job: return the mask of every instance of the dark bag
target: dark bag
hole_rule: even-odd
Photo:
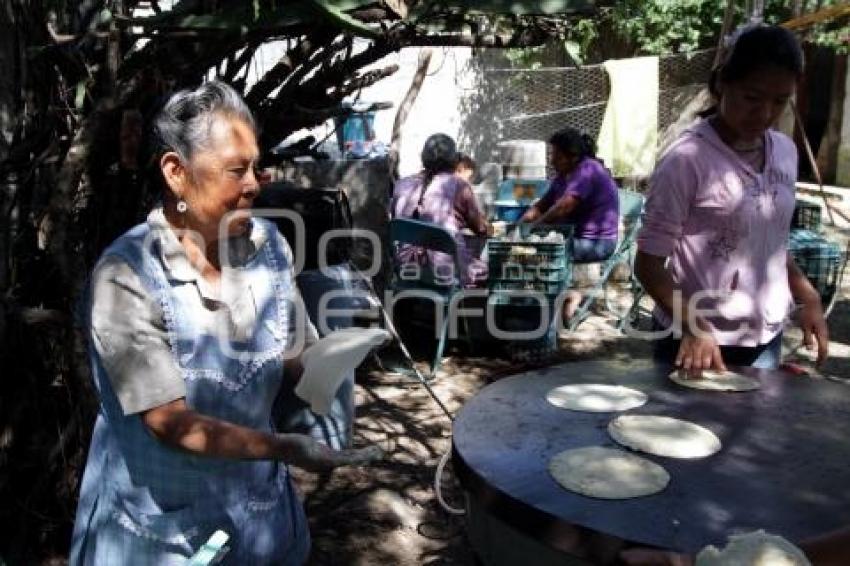
[[[304,228],[304,240],[303,257],[299,257],[300,251],[296,237],[295,225],[290,218],[268,218],[277,224],[279,230],[289,243],[294,253],[296,263],[303,258],[303,269],[310,270],[319,268],[319,240],[323,234],[333,229],[352,230],[352,220],[348,200],[344,191],[338,188],[303,189],[286,182],[276,182],[264,186],[259,196],[255,201],[254,208],[278,208],[293,211],[302,217]],[[332,265],[347,262],[351,259],[352,249],[352,237],[332,237],[326,248],[326,265]]]

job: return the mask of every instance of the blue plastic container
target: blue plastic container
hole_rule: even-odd
[[[512,223],[518,222],[522,216],[529,207],[531,203],[522,203],[515,201],[510,201],[501,200],[493,202],[493,206],[495,213],[495,219]]]
[[[513,178],[503,180],[499,187],[498,196],[498,200],[511,200],[528,203],[536,201],[544,195],[548,189],[550,182],[546,179],[526,179]]]
[[[344,118],[334,118],[335,130],[338,146],[341,151],[345,151],[349,145],[358,142],[367,142],[375,138],[374,127],[375,112],[353,112]]]

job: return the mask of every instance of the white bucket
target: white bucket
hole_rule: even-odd
[[[539,140],[507,140],[497,143],[499,158],[503,168],[503,175],[504,179],[515,178],[545,178],[547,162],[546,155],[546,142]]]

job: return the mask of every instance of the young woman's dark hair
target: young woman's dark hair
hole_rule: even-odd
[[[429,136],[425,142],[421,154],[421,159],[423,167],[426,171],[434,175],[441,172],[448,171],[453,171],[458,161],[458,154],[455,142],[450,136],[440,133]]]
[[[568,127],[554,133],[549,139],[548,143],[565,153],[577,156],[580,159],[586,157],[596,158],[596,144],[592,137],[587,134],[584,134],[573,128]]]
[[[790,72],[798,77],[802,75],[804,63],[803,53],[798,41],[792,32],[782,27],[757,24],[740,28],[732,35],[726,54],[721,62],[712,72],[708,82],[708,89],[715,98],[719,96],[718,84],[735,82],[743,79],[761,69],[772,67]],[[704,117],[716,113],[716,105],[699,114]]]
[[[422,186],[417,207],[412,216],[415,220],[419,218],[419,209],[422,205],[424,194],[428,186],[436,175],[443,172],[454,172],[458,161],[458,155],[456,143],[449,135],[438,133],[430,136],[425,140],[421,154],[421,159],[423,167]]]

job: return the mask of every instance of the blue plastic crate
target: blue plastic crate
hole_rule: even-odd
[[[800,269],[807,277],[820,295],[824,305],[828,304],[836,292],[843,255],[838,244],[828,241],[822,236],[811,230],[796,229],[791,231],[788,244],[788,249]]]
[[[510,241],[491,240],[488,244],[488,265],[489,269],[488,286],[490,292],[497,295],[502,291],[524,291],[541,293],[552,299],[563,291],[568,284],[571,272],[569,260],[563,243],[546,242]],[[534,302],[532,297],[512,296],[509,292],[496,297],[496,302],[512,304]]]
[[[504,345],[511,359],[515,361],[529,363],[537,363],[544,362],[557,351],[557,334],[555,326],[554,306],[550,301],[544,334],[531,338],[515,338],[505,343]],[[497,303],[496,312],[496,321],[501,330],[516,332],[520,331],[531,332],[540,331],[542,311],[539,304],[501,304]]]
[[[796,200],[790,228],[794,230],[800,229],[814,231],[819,231],[821,228],[821,207],[819,204],[801,200]]]

